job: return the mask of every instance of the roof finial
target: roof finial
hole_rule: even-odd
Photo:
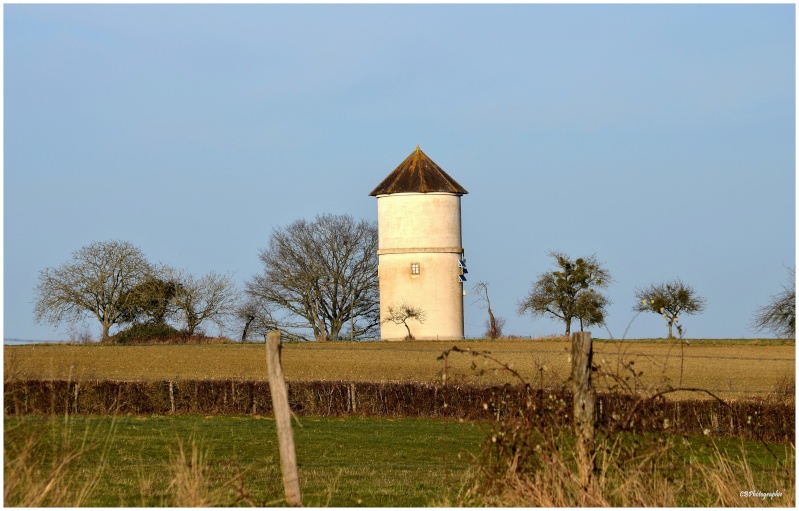
[[[417,153],[420,152],[420,147],[417,143],[416,150]]]

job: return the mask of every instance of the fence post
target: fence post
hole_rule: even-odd
[[[170,379],[169,384],[169,391],[170,405],[170,409],[172,414],[175,414],[176,410],[175,405],[174,392],[173,383]]]
[[[587,493],[591,485],[595,467],[594,444],[596,417],[595,409],[596,403],[596,395],[592,385],[591,376],[592,354],[592,342],[590,332],[577,332],[572,334],[572,346],[571,357],[572,361],[573,403],[573,424],[576,436],[578,459],[578,468],[582,487]]]
[[[79,383],[77,382],[75,383],[74,392],[73,414],[77,414],[78,412],[78,407],[79,387]]]
[[[357,410],[357,406],[356,401],[357,400],[356,389],[355,383],[350,383],[349,387],[349,391],[351,404],[351,411],[354,415],[355,414]]]
[[[286,501],[290,506],[302,507],[302,499],[298,473],[296,455],[286,383],[282,370],[281,361],[280,330],[267,333],[266,344],[269,385],[275,418],[278,440],[284,489]]]

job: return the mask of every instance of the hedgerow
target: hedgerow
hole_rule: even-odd
[[[551,428],[567,427],[571,420],[571,392],[563,389],[533,389],[520,385],[485,386],[467,385],[440,385],[420,383],[379,383],[336,381],[288,381],[290,407],[297,415],[324,416],[413,417],[459,419],[479,421],[506,419],[524,413],[535,413]],[[272,413],[268,382],[249,380],[182,380],[126,381],[10,380],[5,382],[4,412],[8,415],[39,414],[127,414],[138,415],[161,414],[192,414],[219,415]],[[661,398],[642,402],[634,396],[617,393],[600,394],[597,398],[598,425],[618,425],[635,405],[636,412],[628,423],[622,425],[625,430],[635,432],[659,431],[705,433],[786,443],[795,441],[795,403],[764,400],[722,402],[711,400],[692,400],[672,401]]]

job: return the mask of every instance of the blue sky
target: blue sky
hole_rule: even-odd
[[[679,277],[708,301],[704,314],[682,318],[688,338],[756,337],[749,325],[753,311],[780,290],[795,259],[795,5],[778,5],[61,5],[5,4],[4,15],[4,338],[65,339],[70,326],[35,325],[32,310],[39,271],[65,263],[74,251],[94,241],[121,239],[135,244],[152,260],[200,274],[233,272],[239,286],[263,268],[257,257],[275,227],[326,212],[376,220],[376,200],[367,194],[418,145],[470,192],[462,201],[464,244],[471,282],[489,281],[493,310],[506,319],[505,333],[536,336],[562,333],[562,323],[516,315],[517,304],[538,274],[553,268],[547,251],[559,250],[575,257],[596,254],[612,274],[608,328],[619,338],[633,317],[634,288]],[[635,318],[627,337],[663,337],[667,331],[662,318],[651,313]],[[480,336],[487,313],[466,296],[466,336]]]

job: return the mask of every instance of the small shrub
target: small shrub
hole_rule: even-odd
[[[114,344],[134,344],[158,342],[162,342],[165,340],[181,336],[181,332],[167,324],[163,323],[138,323],[132,325],[128,328],[119,332],[110,338],[110,342]]]
[[[792,373],[785,373],[775,385],[774,394],[774,400],[778,403],[795,403],[796,392],[795,383],[795,375]]]

